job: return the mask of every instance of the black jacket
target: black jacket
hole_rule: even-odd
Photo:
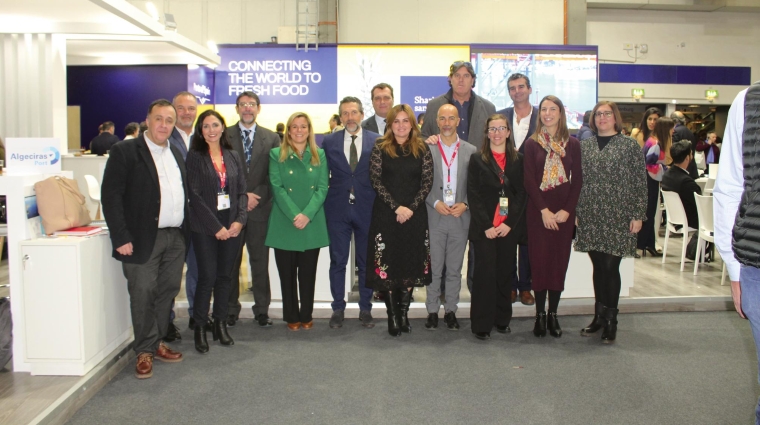
[[[689,227],[697,229],[699,224],[696,202],[694,193],[701,195],[701,190],[699,186],[688,172],[676,166],[672,166],[665,172],[661,183],[663,191],[670,191],[678,193],[684,208],[687,218]]]
[[[495,160],[491,157],[488,163],[484,162],[480,152],[476,152],[471,157],[468,169],[468,190],[467,194],[471,213],[469,240],[480,240],[485,238],[485,231],[493,226],[493,219],[499,200],[502,184],[497,173],[498,167]],[[518,242],[524,243],[526,235],[525,209],[527,197],[524,185],[523,155],[518,152],[516,161],[510,164],[508,159],[505,169],[504,192],[508,199],[508,214],[505,224],[511,228],[510,235],[513,231]]]
[[[101,156],[105,155],[112,147],[115,144],[120,141],[118,137],[114,135],[109,132],[103,132],[94,138],[90,143],[90,149],[91,153]]]

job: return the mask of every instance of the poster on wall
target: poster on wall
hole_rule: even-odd
[[[214,104],[214,78],[215,74],[213,69],[206,66],[192,65],[188,65],[188,84],[187,91],[193,94],[196,98],[199,105]]]
[[[23,175],[60,173],[61,169],[60,140],[56,138],[7,138],[5,147],[6,163],[5,173],[9,175]]]

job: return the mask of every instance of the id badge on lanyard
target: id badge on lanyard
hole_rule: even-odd
[[[229,209],[230,207],[230,198],[229,194],[223,193],[219,193],[217,198],[217,210],[222,210]]]
[[[452,190],[450,185],[451,181],[451,167],[455,160],[461,143],[457,138],[457,143],[451,158],[451,164],[447,159],[445,153],[442,146],[442,142],[439,135],[438,146],[443,162],[447,169],[447,184],[446,188],[443,193],[444,195],[444,202],[447,206],[452,207],[455,203],[455,198],[454,191]]]
[[[503,190],[499,199],[499,215],[502,216],[507,216],[508,214],[508,202],[509,204],[508,198],[505,196]]]

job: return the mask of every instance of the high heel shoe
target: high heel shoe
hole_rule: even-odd
[[[536,314],[535,324],[534,327],[533,332],[536,337],[545,337],[546,335],[547,325],[546,312],[540,312]]]
[[[397,301],[399,296],[398,291],[389,292],[384,290],[383,296],[386,306],[388,318],[388,331],[391,336],[396,337],[400,336],[400,332],[399,317],[397,313],[399,308]]]
[[[651,247],[647,247],[643,250],[642,251],[642,256],[646,257],[646,253],[648,252],[652,257],[661,257],[662,255],[662,253],[657,251],[655,248]]]
[[[229,335],[227,329],[227,321],[215,319],[213,326],[213,340],[215,341],[219,340],[220,344],[225,346],[229,346],[234,345],[234,341]]]
[[[581,336],[587,336],[598,331],[603,327],[605,322],[604,317],[604,313],[606,309],[601,302],[596,302],[595,307],[595,315],[590,325],[585,328],[581,329]]]
[[[551,336],[558,338],[562,336],[562,330],[557,319],[557,313],[553,312],[549,312],[547,316],[547,327]]]
[[[209,349],[209,345],[208,345],[205,326],[196,326],[194,330],[194,336],[195,348],[199,353],[204,354],[208,353]]]
[[[399,291],[398,289],[394,292],[400,292],[399,297],[399,302],[398,302],[400,313],[400,331],[406,333],[411,333],[412,329],[408,319],[408,312],[412,298],[412,293],[409,288],[405,287]]]
[[[617,309],[607,308],[603,317],[604,323],[604,329],[601,336],[602,342],[608,344],[614,342],[616,338],[617,325],[618,323],[617,318],[619,310]]]

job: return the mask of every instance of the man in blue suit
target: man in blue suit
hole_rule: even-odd
[[[520,153],[524,154],[525,146],[524,142],[528,140],[536,130],[536,123],[539,118],[538,108],[530,104],[530,97],[532,90],[529,78],[522,73],[514,73],[508,77],[508,92],[514,106],[495,112],[499,114],[505,115],[512,131],[511,136],[514,145]],[[530,268],[528,257],[527,241],[519,241],[519,278],[516,274],[513,279],[512,302],[516,302],[518,289],[521,302],[525,305],[533,305],[536,301],[531,293]]]
[[[331,292],[334,300],[332,304],[333,312],[330,322],[330,328],[341,328],[344,317],[346,289],[346,268],[350,255],[352,233],[355,241],[356,264],[359,270],[360,311],[359,318],[363,326],[369,328],[374,327],[371,311],[372,306],[371,301],[373,291],[365,286],[367,242],[375,194],[369,178],[369,160],[372,148],[380,135],[362,128],[361,125],[364,113],[361,101],[355,97],[346,97],[341,100],[339,107],[340,118],[344,125],[344,130],[326,136],[322,144],[328,163],[330,175],[329,187],[326,200],[324,204],[330,241],[329,247],[331,260],[329,273],[330,277]]]

